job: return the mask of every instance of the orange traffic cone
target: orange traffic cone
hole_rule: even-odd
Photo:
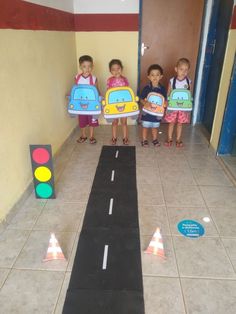
[[[65,260],[65,257],[62,251],[56,238],[54,233],[51,233],[50,237],[49,244],[46,256],[43,260],[43,262],[54,260]]]
[[[153,236],[151,241],[150,242],[148,247],[144,252],[144,253],[157,255],[163,258],[165,258],[164,248],[163,243],[162,237],[160,232],[160,228],[157,228]]]

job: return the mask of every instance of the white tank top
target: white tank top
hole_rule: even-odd
[[[96,77],[92,75],[91,75],[87,77],[85,77],[81,74],[77,74],[75,78],[75,83],[78,84],[93,85],[95,85],[96,81]]]

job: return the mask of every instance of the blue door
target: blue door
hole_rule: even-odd
[[[218,91],[224,58],[230,23],[231,19],[234,0],[215,0],[214,2],[210,25],[210,29],[208,37],[208,42],[206,54],[203,82],[204,85],[202,90],[201,101],[201,120],[206,129],[211,133],[215,112]]]
[[[236,100],[235,102],[236,96],[236,57],[235,59],[234,66],[231,79],[231,82],[228,94],[227,100],[224,117],[222,127],[218,151],[219,154],[227,154],[236,155]]]

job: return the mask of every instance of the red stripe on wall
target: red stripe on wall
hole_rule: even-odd
[[[5,29],[16,29],[39,30],[45,30],[68,31],[74,31],[74,14],[51,8],[22,1],[18,0],[0,0],[0,28]]]
[[[18,0],[0,0],[0,29],[15,29],[38,30],[72,31],[139,31],[139,14],[73,14],[52,8]]]
[[[231,23],[231,27],[229,28],[233,29],[236,29],[236,6],[234,6],[234,9]]]
[[[139,31],[139,14],[75,14],[75,31]]]

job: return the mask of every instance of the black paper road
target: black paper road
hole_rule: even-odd
[[[138,216],[137,192],[136,185],[136,170],[135,147],[103,146],[88,202],[82,229],[75,258],[70,281],[62,314],[144,314],[143,286],[142,278]]]

